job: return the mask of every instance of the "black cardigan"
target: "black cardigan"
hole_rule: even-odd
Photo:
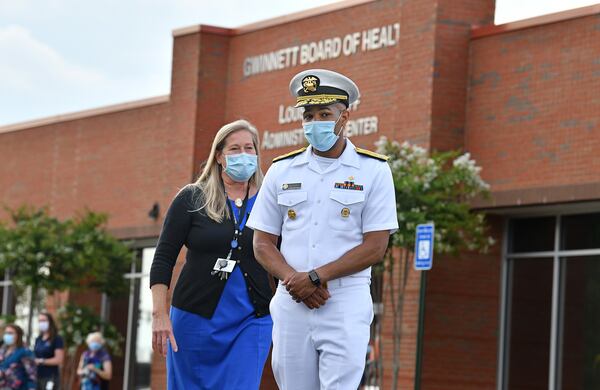
[[[210,275],[217,258],[226,258],[234,232],[234,227],[231,218],[218,223],[211,219],[203,211],[196,211],[195,199],[201,195],[200,190],[195,185],[188,185],[177,194],[167,212],[157,246],[150,273],[150,287],[156,284],[163,284],[169,287],[173,269],[182,246],[187,248],[186,261],[173,292],[172,306],[211,319],[223,291],[227,280],[221,280],[218,275]],[[254,306],[256,316],[260,317],[269,313],[269,304],[272,294],[267,273],[255,259],[252,246],[253,230],[246,226],[238,240],[239,246],[234,250],[231,258],[237,262],[244,276],[250,300]]]

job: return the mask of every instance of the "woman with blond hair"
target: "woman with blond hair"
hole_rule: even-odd
[[[150,283],[153,300],[153,349],[167,357],[167,381],[169,389],[258,389],[271,342],[272,323],[268,306],[272,295],[268,275],[255,259],[252,245],[253,231],[245,226],[263,179],[260,168],[258,132],[248,121],[239,120],[222,127],[216,134],[208,159],[198,180],[180,190],[167,211],[150,272]],[[183,245],[187,247],[186,260],[173,291],[170,315],[167,303],[167,294],[176,260]]]
[[[82,353],[78,367],[77,373],[80,377],[80,390],[107,390],[109,382],[112,377],[112,364],[110,355],[104,347],[105,341],[100,332],[93,332],[87,335],[86,342],[89,348]]]

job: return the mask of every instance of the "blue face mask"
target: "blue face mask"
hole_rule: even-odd
[[[102,346],[101,343],[93,341],[88,344],[89,349],[93,351],[97,351],[101,349]]]
[[[240,153],[242,154],[225,155],[226,161],[225,173],[232,179],[237,182],[244,182],[248,180],[256,171],[257,167],[257,156],[252,154]]]
[[[339,134],[335,134],[335,126],[341,117],[341,113],[336,121],[312,121],[303,123],[304,133],[307,140],[316,150],[323,152],[330,150],[339,138]]]
[[[14,344],[16,338],[14,334],[10,334],[6,333],[3,336],[3,340],[6,345],[10,346]]]
[[[40,321],[38,324],[38,325],[40,332],[47,332],[49,329],[49,322],[47,321]]]

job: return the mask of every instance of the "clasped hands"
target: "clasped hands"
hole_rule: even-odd
[[[307,272],[294,272],[283,280],[282,284],[284,285],[291,296],[297,303],[302,302],[310,309],[315,309],[325,305],[326,300],[330,298],[330,294],[326,287],[321,286],[317,287],[311,282]]]

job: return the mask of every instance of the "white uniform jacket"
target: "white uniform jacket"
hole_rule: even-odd
[[[394,186],[390,166],[384,161],[357,148],[348,139],[343,154],[322,172],[310,146],[303,152],[276,162],[268,170],[247,224],[254,229],[281,236],[281,252],[288,264],[298,272],[305,272],[338,259],[345,253],[362,243],[364,233],[387,230],[393,233],[398,227]],[[370,267],[353,275],[353,277],[370,277]]]

